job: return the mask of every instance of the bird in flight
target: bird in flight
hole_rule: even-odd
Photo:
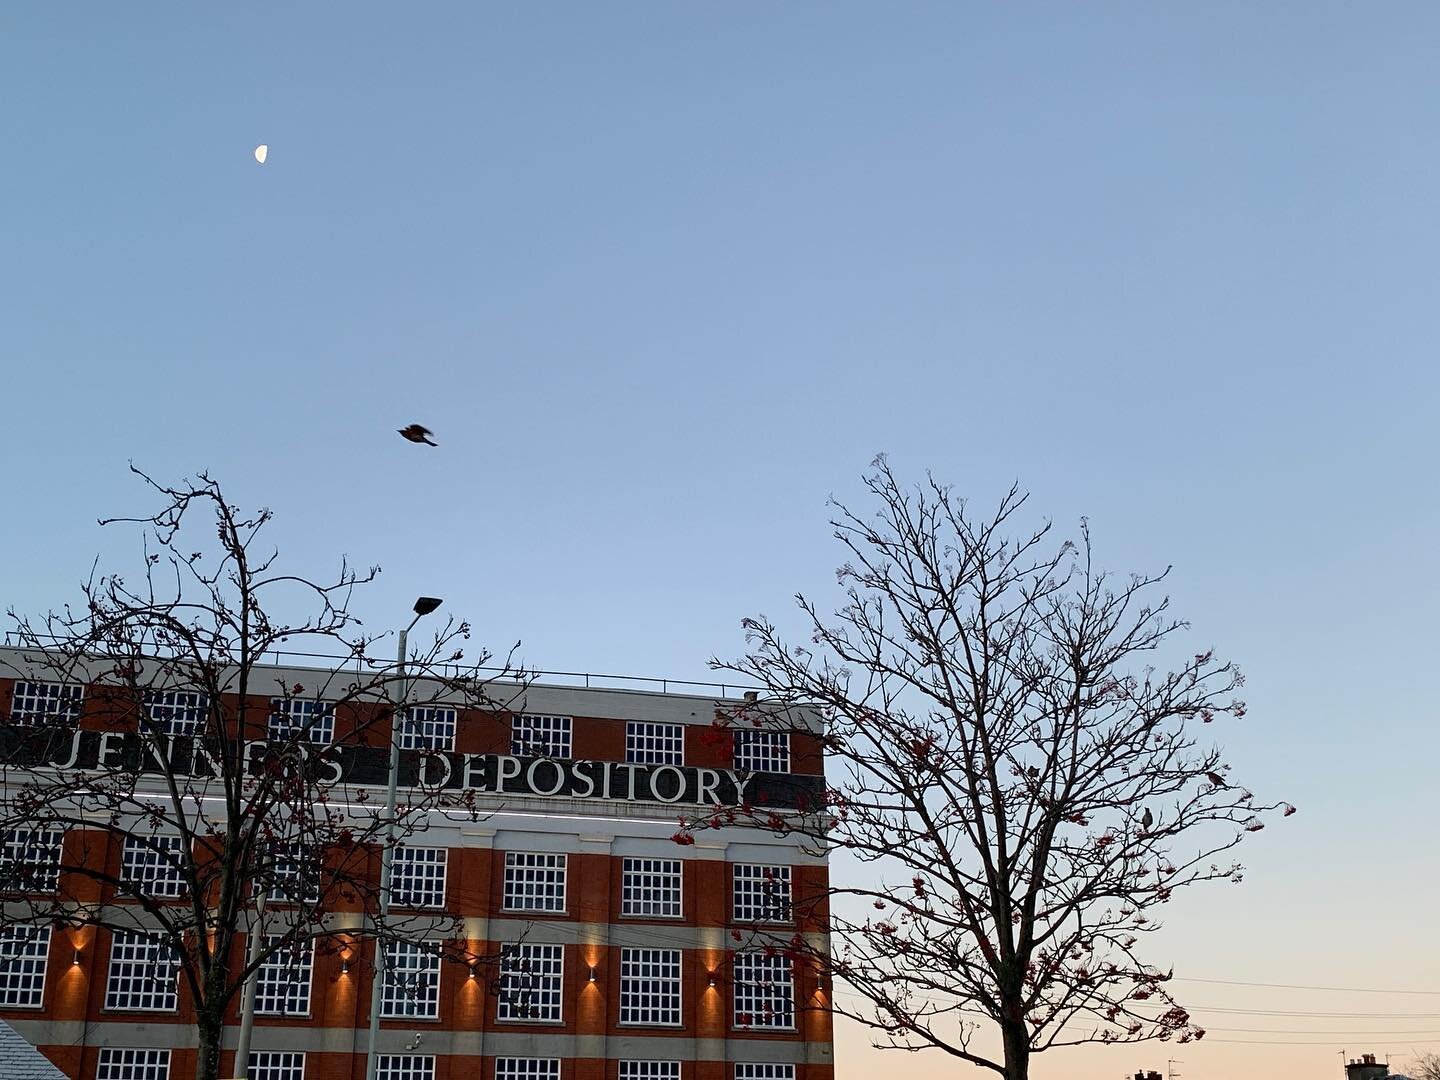
[[[439,445],[429,438],[432,433],[422,425],[416,424],[411,424],[397,431],[410,442],[423,443],[432,446]]]

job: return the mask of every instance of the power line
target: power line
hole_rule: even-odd
[[[1407,995],[1419,995],[1440,996],[1440,990],[1415,990],[1339,987],[1296,984],[1285,984],[1231,980],[1177,977],[1172,981],[1213,984],[1308,991]]]

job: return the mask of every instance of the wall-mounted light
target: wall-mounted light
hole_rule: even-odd
[[[708,974],[708,986],[713,989],[716,985],[716,976],[713,971]]]
[[[82,962],[82,952],[77,949],[74,953],[72,962],[73,966],[79,966]]]
[[[468,965],[468,978],[472,980],[477,977],[477,966],[474,962]]]
[[[588,981],[593,985],[596,981],[596,968],[592,965],[589,969],[589,977]]]
[[[342,958],[341,973],[344,974],[349,974],[350,964],[348,958]]]

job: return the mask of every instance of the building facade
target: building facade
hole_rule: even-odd
[[[503,958],[480,974],[400,941],[385,948],[396,983],[382,987],[378,1080],[832,1080],[828,987],[807,965],[768,945],[802,935],[811,945],[826,943],[825,907],[807,902],[827,889],[827,865],[786,838],[733,826],[701,830],[691,843],[676,843],[677,818],[700,807],[821,790],[824,775],[819,739],[801,732],[727,732],[716,738],[716,696],[548,685],[529,685],[514,712],[468,714],[441,706],[427,709],[401,740],[429,752],[430,781],[475,788],[479,820],[436,813],[394,853],[395,905],[458,918],[474,952]],[[93,927],[24,926],[9,918],[0,933],[0,1016],[72,1080],[188,1080],[195,1068],[196,1044],[187,991],[156,947]],[[260,971],[249,1070],[233,1061],[239,1016],[232,1017],[222,1073],[257,1080],[364,1080],[374,943],[357,938],[353,951],[307,948]],[[0,704],[12,724],[27,724],[57,701],[80,719],[70,756],[75,768],[123,753],[84,704],[94,688],[46,681],[11,652],[0,666]],[[168,895],[164,871],[119,837],[38,836],[11,829],[5,837],[5,859],[38,863],[51,857],[43,845],[107,862],[117,876],[150,874],[151,895]],[[277,685],[315,681],[316,669],[276,668]],[[338,744],[346,741],[345,718],[338,714],[324,733]],[[386,776],[357,770],[381,797]]]

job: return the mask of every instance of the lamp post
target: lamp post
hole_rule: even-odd
[[[392,717],[386,805],[386,826],[382,849],[378,905],[378,921],[387,919],[390,906],[401,726],[404,704],[408,696],[408,684],[406,680],[406,653],[408,633],[422,617],[436,610],[442,603],[442,599],[421,596],[414,603],[414,619],[399,633],[396,684],[399,692],[392,696]],[[385,966],[384,951],[380,936],[375,934],[375,959],[370,1006],[366,1080],[376,1080],[378,1064],[377,1045]]]

